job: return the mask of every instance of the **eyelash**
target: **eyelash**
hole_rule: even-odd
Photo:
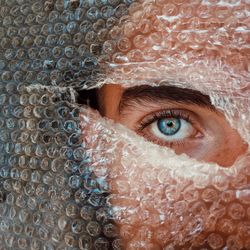
[[[183,119],[190,123],[192,125],[194,125],[194,121],[192,119],[189,114],[185,113],[185,111],[181,110],[172,109],[170,110],[163,110],[156,112],[152,113],[148,115],[139,122],[138,131],[140,132],[149,125],[155,121],[156,121],[163,118],[172,118]]]

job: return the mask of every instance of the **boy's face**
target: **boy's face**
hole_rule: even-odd
[[[196,1],[193,6],[184,5],[183,1],[146,1],[133,6],[119,31],[124,37],[127,46],[121,47],[121,52],[112,56],[111,70],[105,85],[98,92],[100,109],[103,116],[110,118],[116,122],[102,128],[101,122],[94,125],[93,138],[97,138],[99,132],[104,141],[96,147],[103,148],[112,157],[111,166],[107,169],[111,193],[109,200],[116,214],[116,221],[120,229],[120,234],[125,243],[125,249],[198,249],[205,247],[213,249],[223,249],[226,245],[228,249],[241,249],[250,247],[249,234],[250,205],[248,152],[249,134],[249,124],[244,117],[249,114],[248,79],[244,73],[247,55],[244,51],[245,36],[237,40],[239,23],[229,20],[228,10],[232,13],[243,6],[228,3],[226,9],[212,1],[200,3]],[[117,123],[121,123],[131,131],[121,129]]]

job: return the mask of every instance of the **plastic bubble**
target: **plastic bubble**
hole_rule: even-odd
[[[79,247],[81,250],[86,249],[91,249],[93,245],[93,241],[91,236],[83,234],[79,239]]]

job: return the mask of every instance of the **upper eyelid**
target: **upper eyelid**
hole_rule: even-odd
[[[207,110],[215,113],[220,116],[224,114],[222,113],[213,106],[212,107],[204,105],[200,105],[188,102],[175,101],[167,99],[167,98],[164,100],[160,100],[148,98],[135,98],[137,99],[132,99],[124,103],[120,100],[118,107],[118,112],[121,117],[125,116],[128,114],[132,113],[136,110],[143,109],[151,107],[155,110],[156,106],[160,107],[167,106],[173,106],[177,108],[175,109],[184,109],[189,108],[187,109],[192,110],[194,108],[206,109]]]
[[[130,88],[124,90],[123,94],[119,103],[119,113],[122,114],[124,109],[128,109],[137,105],[144,105],[158,102],[159,104],[164,102],[173,103],[180,105],[193,105],[209,109],[216,112],[216,108],[212,104],[209,96],[205,95],[200,92],[196,90],[190,89],[186,89],[173,86],[162,86],[154,87],[147,85],[141,85],[143,86],[138,86]]]

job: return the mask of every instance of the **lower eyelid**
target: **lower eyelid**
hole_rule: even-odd
[[[186,146],[190,144],[190,147],[193,146],[193,143],[199,143],[198,138],[186,139],[182,140],[170,141],[165,141],[157,139],[154,139],[150,137],[146,136],[142,134],[138,134],[141,136],[142,136],[149,141],[160,146],[165,147],[173,148],[176,147],[182,147]]]
[[[186,144],[188,142],[180,141],[163,141],[159,139],[152,138],[149,136],[144,135],[146,134],[140,134],[139,132],[139,135],[143,137],[152,143],[156,144],[163,147],[168,147],[170,148],[182,146]]]

